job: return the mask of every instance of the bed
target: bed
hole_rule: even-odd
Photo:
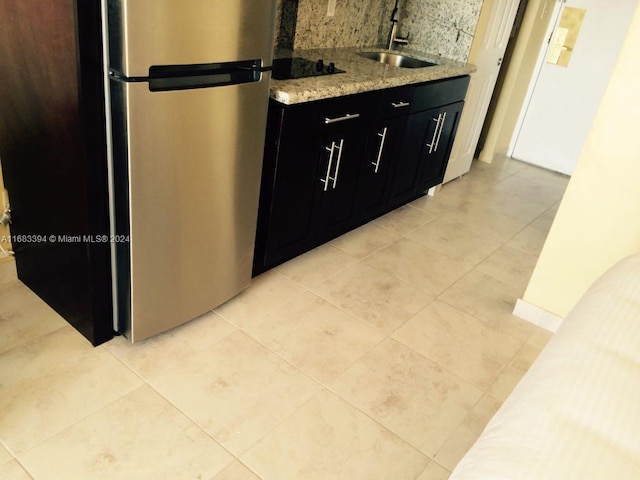
[[[489,423],[480,437],[454,470],[449,480],[574,480],[602,479],[613,480],[640,480],[640,255],[634,255],[619,262],[596,281],[577,304],[527,373]]]

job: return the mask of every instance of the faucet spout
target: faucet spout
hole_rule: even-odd
[[[388,50],[392,50],[393,48],[394,40],[396,35],[397,29],[397,20],[392,20],[392,24],[389,36],[388,49]]]
[[[397,17],[398,9],[398,1],[400,0],[395,0],[395,4],[391,16],[391,29],[389,35],[388,50],[392,50],[395,43],[404,45],[408,44],[409,35],[402,37],[397,35],[398,21]]]

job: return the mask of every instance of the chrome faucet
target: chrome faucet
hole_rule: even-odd
[[[404,37],[397,35],[398,19],[397,20],[398,6],[398,0],[396,0],[394,8],[392,12],[391,19],[391,30],[389,35],[388,50],[392,50],[395,42],[395,44],[407,45],[408,43],[409,33]]]

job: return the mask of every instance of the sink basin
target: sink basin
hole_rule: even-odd
[[[359,55],[366,58],[385,64],[392,66],[406,68],[417,68],[433,66],[437,64],[430,62],[421,60],[403,55],[385,52],[360,52]]]

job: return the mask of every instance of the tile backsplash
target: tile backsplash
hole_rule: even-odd
[[[468,56],[478,20],[483,0],[401,0],[401,12],[399,33],[404,36],[408,33],[411,48],[439,55],[455,60],[466,61]]]
[[[299,0],[294,44],[296,48],[323,48],[369,46],[382,43],[384,34],[381,18],[389,18],[393,5],[389,6],[389,0],[336,0],[335,16],[331,17],[326,16],[328,0]]]
[[[278,6],[276,24],[276,46],[301,49],[320,48],[371,46],[385,44],[390,28],[390,18],[395,0],[336,0],[335,16],[331,17],[326,16],[328,0],[278,0]],[[468,56],[483,0],[399,0],[399,34],[403,35],[410,34],[410,48],[440,55],[444,57],[466,62]]]

